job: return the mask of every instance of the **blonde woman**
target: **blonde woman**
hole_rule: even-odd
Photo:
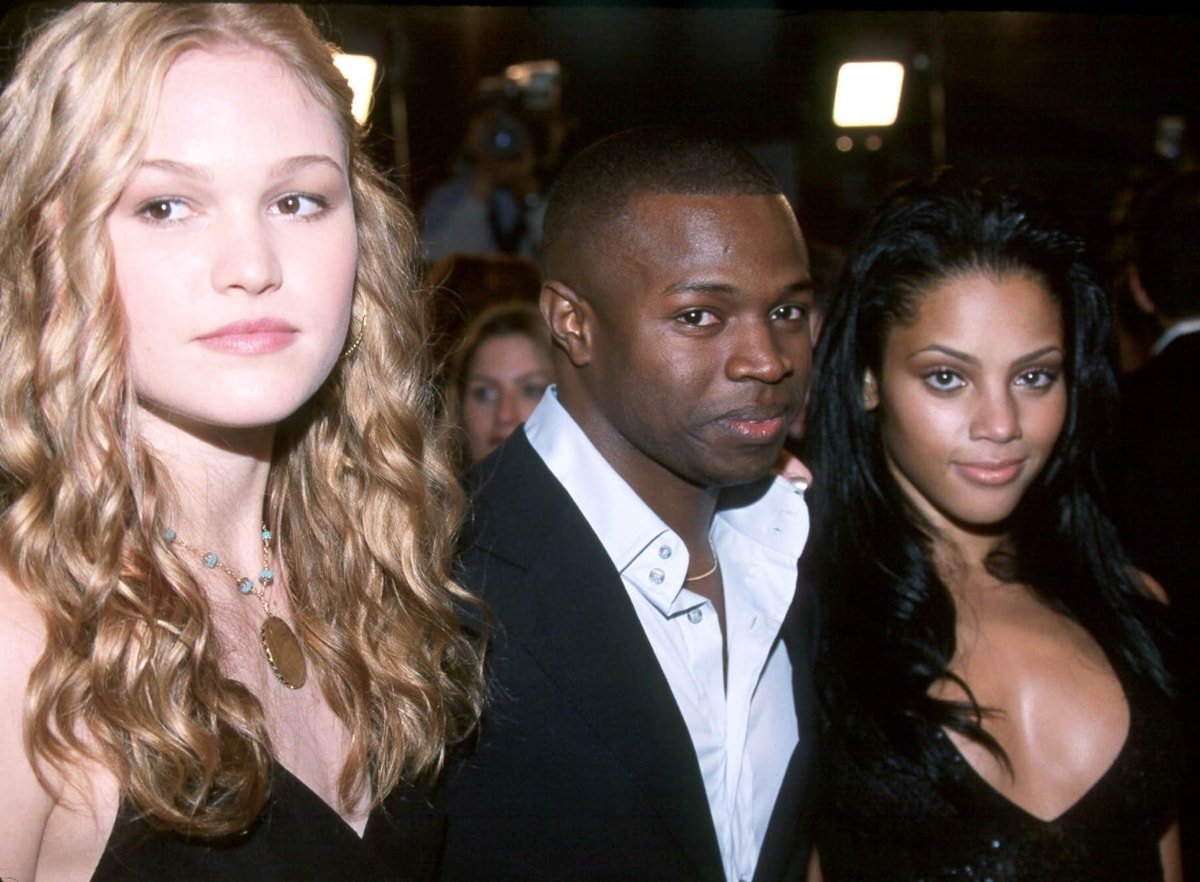
[[[468,325],[451,359],[448,395],[453,413],[462,431],[467,465],[478,462],[492,452],[530,415],[553,380],[554,372],[548,327],[535,304],[519,301],[504,301],[484,309]]]
[[[466,599],[447,574],[460,499],[441,433],[434,431],[425,321],[412,275],[415,223],[362,153],[347,88],[314,26],[294,6],[97,4],[69,8],[34,33],[0,101],[0,338],[7,359],[0,385],[0,755],[6,807],[0,814],[0,877],[6,880],[134,878],[403,878],[423,875],[438,850],[439,820],[422,793],[448,746],[475,724],[482,695],[480,654],[458,626],[457,609]]]

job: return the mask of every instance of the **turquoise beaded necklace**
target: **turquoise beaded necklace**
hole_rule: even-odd
[[[174,529],[165,529],[164,538],[169,547],[178,546],[196,556],[206,569],[219,571],[230,577],[240,594],[257,596],[267,616],[260,631],[260,641],[271,671],[280,682],[291,689],[298,689],[306,682],[307,668],[301,644],[289,625],[281,618],[272,613],[267,590],[275,582],[275,573],[271,563],[272,531],[264,524],[261,529],[262,551],[262,566],[255,580],[248,576],[238,573],[224,563],[215,551],[203,551],[180,538]]]

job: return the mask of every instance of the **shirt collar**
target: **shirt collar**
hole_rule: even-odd
[[[558,400],[556,387],[552,385],[523,427],[532,446],[567,491],[603,545],[618,572],[638,572],[658,558],[665,562],[650,564],[669,576],[659,581],[635,578],[640,591],[666,615],[678,613],[684,575],[682,542],[622,478],[606,460]],[[720,496],[716,516],[718,526],[761,548],[764,554],[786,567],[794,567],[808,537],[809,519],[802,488],[777,477],[765,491],[750,495],[735,489]],[[662,558],[664,545],[673,553]]]
[[[551,385],[523,427],[532,446],[573,499],[601,542],[617,570],[622,571],[657,537],[668,530],[666,525],[616,472],[557,399],[556,386]]]
[[[1158,355],[1174,340],[1182,336],[1193,333],[1200,332],[1200,317],[1179,320],[1169,327],[1157,340],[1152,348],[1151,355]]]

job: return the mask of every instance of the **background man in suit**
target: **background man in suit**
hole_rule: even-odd
[[[812,287],[804,242],[789,205],[771,174],[740,146],[652,127],[609,136],[578,155],[555,179],[544,226],[545,279],[540,306],[554,337],[557,381],[524,426],[476,470],[473,518],[463,559],[463,581],[486,599],[497,617],[492,658],[496,698],[475,750],[449,779],[445,879],[801,879],[808,850],[804,806],[815,710],[809,675],[815,612],[795,569],[809,526],[802,490],[772,474],[787,431],[803,402],[811,361]]]
[[[1134,219],[1131,291],[1138,306],[1157,319],[1162,331],[1146,364],[1122,380],[1117,453],[1111,472],[1121,534],[1135,564],[1160,581],[1168,593],[1182,648],[1180,692],[1193,746],[1193,781],[1200,766],[1200,708],[1196,698],[1200,677],[1200,487],[1200,259],[1200,172],[1192,171],[1167,178],[1148,193]],[[1195,785],[1186,786],[1180,821],[1186,877],[1200,874],[1200,796]]]

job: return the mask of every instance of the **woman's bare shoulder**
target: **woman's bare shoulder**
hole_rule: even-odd
[[[30,596],[20,587],[0,555],[0,681],[7,682],[17,677],[22,695],[30,672],[45,648],[46,632],[42,616]]]
[[[42,654],[45,646],[46,632],[43,618],[29,594],[21,588],[0,554],[0,681],[7,683],[15,677],[21,682],[12,684],[20,687],[22,695],[30,672]]]
[[[26,750],[24,735],[24,722],[29,676],[45,648],[45,628],[40,614],[29,597],[17,584],[9,571],[0,565],[0,767],[3,771],[6,809],[0,813],[0,864],[6,878],[31,879],[35,876],[39,852],[48,818],[55,805],[55,799],[38,778]]]
[[[35,625],[39,639],[44,639],[44,629],[41,625],[41,617],[28,593],[20,585],[9,564],[6,554],[0,550],[0,622],[16,619],[26,620]]]

